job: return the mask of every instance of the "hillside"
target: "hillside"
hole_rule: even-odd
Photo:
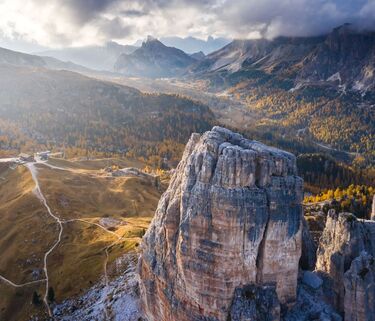
[[[254,40],[236,40],[190,67],[188,76],[194,79],[207,81],[207,90],[218,92],[246,101],[249,109],[261,113],[265,119],[265,124],[307,137],[330,148],[362,153],[370,162],[374,162],[375,112],[373,107],[374,101],[375,32],[355,31],[350,25],[343,25],[325,36],[300,38],[280,37],[273,40],[262,39]]]
[[[125,45],[121,45],[115,42],[109,42],[102,46],[91,46],[68,48],[57,49],[45,51],[38,53],[38,55],[43,56],[48,56],[53,57],[60,60],[66,61],[70,61],[90,69],[99,70],[113,71],[113,67],[116,61],[120,55],[124,53],[128,54],[136,50],[138,48],[135,46]]]
[[[114,67],[115,71],[119,72],[127,76],[148,77],[153,78],[178,76],[182,74],[188,66],[192,64],[197,60],[192,57],[181,50],[176,48],[166,46],[158,40],[151,37],[148,37],[147,41],[143,42],[141,47],[130,54],[122,54],[118,59]]]
[[[159,155],[158,162],[165,158],[169,161],[176,157],[176,149],[180,150],[192,132],[202,132],[212,125],[214,117],[208,107],[192,100],[173,95],[143,94],[138,90],[90,78],[67,71],[54,71],[41,68],[18,67],[9,65],[0,65],[0,149],[11,155],[21,151],[34,151],[41,146],[45,148],[64,148],[69,155],[91,155],[97,153],[109,155],[129,153],[133,156],[142,156]],[[172,139],[170,144],[162,143]]]
[[[103,169],[110,164],[122,167],[134,166],[143,167],[144,164],[127,159],[123,160],[103,160],[80,162],[52,159],[46,163],[21,165],[17,166],[10,163],[2,163],[0,170],[0,206],[2,223],[0,230],[0,249],[2,256],[0,267],[0,291],[2,298],[0,302],[0,320],[29,320],[32,316],[46,319],[46,307],[42,301],[46,290],[44,268],[48,271],[49,282],[48,287],[53,289],[53,299],[48,295],[51,306],[64,300],[84,293],[95,284],[105,287],[112,274],[119,272],[122,257],[131,251],[136,250],[142,236],[152,217],[158,200],[164,188],[152,175],[133,175],[115,176]],[[43,261],[47,251],[57,244],[48,256],[46,266]],[[52,215],[56,216],[61,223],[60,227]],[[58,242],[59,228],[61,229],[61,238]],[[42,203],[43,196],[47,205]]]
[[[90,72],[90,69],[81,66],[68,61],[62,61],[52,57],[44,56],[45,57],[40,56],[27,54],[3,48],[0,48],[0,64],[9,64],[15,66],[40,67],[51,69],[62,70],[67,70],[79,72]]]

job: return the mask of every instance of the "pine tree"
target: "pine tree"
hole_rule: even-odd
[[[32,299],[32,303],[37,306],[38,304],[39,306],[41,302],[39,294],[35,291],[33,293]]]
[[[50,302],[54,302],[55,300],[55,295],[54,291],[52,287],[49,287],[48,292],[48,299]]]

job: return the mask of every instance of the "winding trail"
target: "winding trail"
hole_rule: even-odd
[[[4,277],[0,275],[0,279],[9,285],[18,288],[22,288],[22,287],[46,281],[46,279],[42,279],[28,282],[20,284],[17,284]]]
[[[105,255],[105,259],[103,264],[104,276],[104,283],[105,287],[101,297],[101,302],[103,305],[103,309],[106,319],[107,320],[111,319],[106,308],[105,301],[106,296],[107,298],[109,282],[108,272],[109,250],[112,247],[120,242],[126,237],[122,236],[120,236],[116,233],[97,223],[92,222],[82,219],[69,219],[61,222],[65,224],[72,222],[80,222],[84,223],[98,227],[111,234],[118,238],[117,239],[117,240],[113,242],[104,248]]]
[[[15,283],[0,274],[0,280],[13,287],[18,288],[38,283],[45,282],[45,292],[43,298],[49,317],[54,318],[48,302],[49,279],[48,268],[48,257],[60,243],[64,229],[63,225],[72,222],[80,222],[98,227],[106,232],[111,234],[117,238],[117,240],[111,243],[103,249],[105,255],[105,259],[103,265],[105,290],[102,297],[104,303],[109,283],[109,279],[107,269],[109,258],[109,249],[123,240],[126,236],[120,236],[116,233],[108,229],[104,226],[98,223],[92,222],[82,219],[74,219],[62,220],[53,213],[41,189],[38,178],[38,171],[37,164],[42,164],[52,169],[76,172],[73,170],[52,165],[37,158],[36,161],[23,164],[30,172],[35,185],[33,192],[47,210],[48,214],[55,222],[58,226],[59,230],[57,239],[44,255],[43,263],[43,267],[45,278],[20,284]],[[103,304],[103,308],[106,318],[109,319],[108,311]],[[0,162],[4,161],[5,162],[13,161],[16,159],[0,159]]]
[[[46,287],[44,296],[43,300],[47,308],[48,313],[51,318],[52,316],[51,310],[48,301],[48,297],[49,281],[47,261],[48,261],[48,257],[57,246],[60,243],[63,231],[63,225],[61,219],[56,216],[53,213],[47,202],[47,201],[41,190],[38,179],[37,174],[37,169],[35,165],[37,163],[26,163],[25,165],[29,170],[32,176],[34,183],[35,183],[34,192],[38,199],[40,200],[47,210],[48,214],[54,219],[59,226],[59,231],[58,238],[49,250],[45,253],[44,258],[44,265],[43,269],[45,274],[46,280]]]

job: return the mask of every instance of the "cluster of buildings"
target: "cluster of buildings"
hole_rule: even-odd
[[[20,153],[18,156],[18,160],[21,162],[35,162],[36,160],[47,161],[50,156],[57,157],[63,157],[64,155],[64,153],[63,152],[59,152],[53,153],[50,151],[41,151],[43,152],[38,152],[33,155],[31,154],[24,153]]]

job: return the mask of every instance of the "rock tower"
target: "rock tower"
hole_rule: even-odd
[[[226,321],[236,314],[251,318],[254,302],[266,308],[254,313],[265,313],[270,319],[278,318],[280,311],[279,303],[287,305],[294,302],[296,295],[298,268],[302,245],[302,213],[303,181],[297,175],[295,155],[246,139],[240,135],[218,126],[202,135],[193,134],[186,147],[182,158],[167,190],[162,197],[151,225],[143,239],[139,268],[142,308],[149,321],[190,321],[195,320]],[[231,310],[233,304],[245,311]]]

